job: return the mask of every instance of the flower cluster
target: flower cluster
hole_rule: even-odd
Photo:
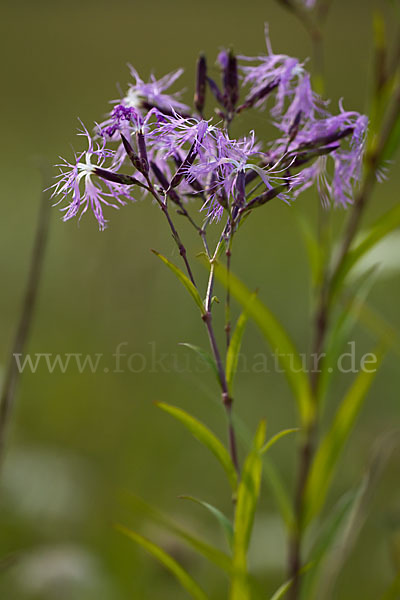
[[[101,229],[105,228],[104,206],[119,207],[134,199],[131,191],[137,189],[165,204],[170,200],[181,207],[187,202],[200,199],[197,209],[204,210],[206,220],[220,219],[226,213],[228,220],[238,221],[242,215],[277,197],[289,202],[305,190],[315,185],[323,203],[345,206],[352,201],[354,188],[360,180],[368,121],[366,117],[353,111],[346,111],[341,103],[337,114],[330,113],[327,103],[313,91],[310,77],[303,63],[295,58],[273,52],[267,28],[266,33],[267,54],[255,57],[235,56],[232,51],[220,51],[217,62],[221,71],[221,83],[209,78],[205,56],[199,56],[193,109],[181,102],[179,93],[170,93],[170,89],[183,71],[178,70],[158,80],[153,75],[146,84],[134,69],[130,67],[134,82],[128,88],[126,95],[118,100],[103,122],[96,126],[93,137],[84,129],[88,142],[87,150],[77,155],[72,163],[64,161],[53,195],[66,202],[64,221],[91,209]],[[261,145],[253,130],[245,137],[233,139],[229,133],[232,121],[251,108],[268,112],[277,132],[275,139]],[[217,104],[214,118],[204,118],[208,90]],[[133,167],[133,175],[125,172]]]

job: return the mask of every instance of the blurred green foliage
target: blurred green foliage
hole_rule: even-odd
[[[180,341],[205,345],[205,333],[190,300],[149,249],[154,247],[176,263],[180,259],[157,208],[141,202],[109,215],[111,227],[101,235],[91,217],[62,225],[58,209],[53,210],[50,241],[29,352],[104,354],[103,368],[95,374],[70,368],[65,374],[43,368],[22,378],[0,489],[0,596],[17,600],[160,598],[178,600],[186,597],[167,572],[113,528],[115,520],[124,521],[171,552],[217,600],[225,593],[227,583],[172,536],[154,529],[145,518],[120,502],[120,490],[131,490],[172,516],[176,522],[224,546],[224,539],[210,515],[177,498],[181,494],[200,497],[229,514],[229,489],[215,461],[176,423],[154,407],[155,400],[176,404],[210,424],[222,437],[226,426],[213,373],[204,373],[188,348],[177,345]],[[1,23],[2,87],[2,130],[0,252],[2,291],[0,298],[0,362],[6,363],[20,304],[43,182],[37,168],[37,160],[52,163],[78,149],[77,116],[88,125],[101,118],[128,79],[127,61],[146,77],[153,69],[157,76],[184,65],[185,99],[190,102],[195,60],[200,49],[206,52],[211,64],[220,46],[233,46],[237,52],[255,55],[264,52],[263,23],[269,21],[274,50],[306,58],[311,52],[307,38],[296,22],[272,0],[244,2],[131,2],[23,0],[4,4]],[[293,210],[278,202],[267,205],[264,219],[249,220],[234,249],[233,268],[250,289],[259,288],[259,294],[290,331],[301,353],[307,351],[310,339],[309,274],[305,252]],[[375,600],[394,577],[394,540],[400,528],[399,455],[393,457],[377,489],[369,518],[340,578],[339,599]],[[343,96],[345,107],[364,111],[371,74],[372,37],[371,8],[379,6],[386,10],[385,1],[336,0],[326,31],[326,94],[336,102]],[[399,418],[398,357],[390,354],[377,377],[353,437],[341,462],[334,486],[336,497],[361,478],[373,438],[392,427]],[[240,367],[235,383],[235,409],[252,432],[260,418],[267,417],[269,434],[296,424],[295,407],[282,374],[257,372]],[[272,495],[264,489],[252,544],[251,565],[267,598],[280,585],[284,574],[284,541]],[[379,280],[371,296],[371,305],[400,331],[398,271]],[[396,165],[390,167],[390,179],[376,190],[367,218],[370,222],[398,202],[399,177]],[[289,436],[270,451],[289,486],[293,482],[295,436]],[[251,324],[244,335],[243,350],[250,358],[266,350],[263,340]],[[327,418],[331,415],[348,383],[346,373],[334,380],[334,391],[327,400]],[[124,356],[119,370],[112,355],[123,342],[121,353],[139,354],[132,363],[137,371],[145,359],[145,370],[130,373]],[[360,327],[354,333],[358,357],[370,351],[372,337]],[[299,207],[314,220],[319,202],[313,192],[298,200]],[[263,139],[271,129],[254,111],[245,120]],[[192,257],[202,248],[183,222],[182,231]],[[344,214],[335,210],[330,217],[340,224]],[[219,310],[221,338],[224,318],[222,305]],[[198,274],[205,279],[204,269],[199,263]]]

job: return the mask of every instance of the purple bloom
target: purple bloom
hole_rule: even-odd
[[[304,131],[300,132],[296,138],[296,144],[312,146],[320,140],[332,138],[333,134],[340,136],[341,132],[351,132],[351,137],[346,148],[330,142],[326,146],[334,148],[327,156],[320,156],[313,165],[302,170],[296,178],[296,188],[294,192],[295,197],[316,182],[323,205],[328,205],[330,200],[336,205],[346,206],[352,203],[353,188],[360,179],[361,175],[368,121],[367,117],[355,112],[345,112],[341,105],[341,113],[310,124]],[[329,176],[329,161],[333,162],[333,173]]]
[[[186,112],[190,111],[189,107],[183,103],[179,101],[180,93],[169,94],[163,93],[183,74],[183,69],[179,69],[165,76],[158,80],[155,79],[154,75],[151,75],[150,82],[146,83],[142,80],[133,66],[129,66],[131,74],[135,80],[134,84],[129,86],[127,94],[120,102],[124,105],[135,108],[139,108],[143,107],[143,102],[153,105],[161,109],[165,109],[169,111],[173,110],[177,112]]]
[[[71,163],[64,159],[61,165],[57,183],[53,185],[54,189],[52,197],[61,196],[56,204],[68,199],[69,204],[60,210],[65,212],[62,221],[66,221],[80,214],[79,219],[90,209],[93,213],[99,225],[100,230],[105,230],[107,222],[103,214],[103,206],[110,206],[115,208],[126,204],[125,199],[132,199],[125,185],[103,180],[94,181],[92,176],[96,174],[96,168],[102,168],[106,159],[111,156],[112,152],[104,148],[104,140],[102,146],[94,143],[85,127],[81,134],[87,137],[88,149],[75,156],[75,161]]]
[[[141,128],[143,124],[143,120],[141,115],[135,108],[123,105],[124,104],[119,104],[114,107],[109,116],[99,127],[99,134],[112,140],[119,139],[119,133],[128,136],[133,131],[135,131]]]
[[[297,59],[281,54],[275,54],[272,50],[269,34],[268,26],[266,25],[265,30],[266,42],[268,54],[263,56],[253,57],[240,56],[239,59],[250,62],[257,62],[257,65],[245,66],[240,67],[243,73],[243,85],[250,85],[250,89],[246,101],[257,95],[265,88],[274,82],[278,82],[277,93],[277,101],[273,112],[277,115],[283,111],[285,99],[293,95],[293,90],[298,82],[304,76],[304,68],[302,63]],[[255,106],[260,108],[264,106],[266,102],[265,96],[257,100]]]
[[[195,141],[198,145],[197,150],[201,154],[209,148],[210,136],[216,128],[207,121],[199,119],[195,117],[185,118],[176,113],[171,116],[165,115],[158,113],[156,122],[151,125],[148,137],[149,141],[159,150],[163,150],[166,158],[174,155],[186,145],[191,146]]]

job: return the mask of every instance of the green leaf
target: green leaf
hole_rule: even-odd
[[[267,442],[266,443],[261,450],[261,454],[265,454],[274,444],[284,437],[289,434],[298,432],[300,428],[292,428],[290,429],[282,430],[276,434]]]
[[[248,314],[255,322],[271,347],[276,352],[297,401],[302,422],[305,426],[313,418],[314,408],[311,398],[311,392],[308,378],[304,370],[301,359],[293,342],[286,331],[266,305],[251,293],[247,288],[231,271],[229,277],[229,283],[232,294],[241,305],[247,310]],[[227,269],[220,263],[215,263],[215,275],[226,288],[228,282]]]
[[[356,492],[354,501],[346,516],[345,522],[342,528],[340,537],[333,546],[330,553],[323,561],[323,571],[314,599],[323,598],[327,600],[333,597],[334,588],[354,546],[367,519],[378,484],[387,463],[395,448],[399,443],[399,431],[394,430],[381,436],[374,445],[366,472]]]
[[[247,553],[250,541],[253,525],[256,507],[260,491],[262,472],[262,464],[261,449],[265,441],[266,427],[265,421],[262,421],[259,426],[255,435],[252,448],[245,461],[241,480],[238,488],[237,501],[234,522],[233,567],[234,570],[229,600],[250,600],[250,592],[247,574]]]
[[[179,408],[160,401],[157,406],[177,419],[192,433],[194,437],[209,449],[219,461],[226,473],[233,491],[236,491],[237,485],[237,474],[229,453],[222,443],[205,425],[183,410]]]
[[[313,283],[315,287],[320,282],[323,263],[322,256],[322,250],[314,234],[314,231],[309,222],[302,211],[296,210],[293,213],[295,217],[304,241],[309,261]]]
[[[117,529],[130,539],[145,549],[170,571],[176,578],[187,592],[196,600],[209,600],[206,594],[188,573],[184,570],[180,564],[162,549],[150,541],[133,531],[118,524]]]
[[[365,274],[363,278],[357,282],[357,286],[354,292],[344,299],[344,306],[336,319],[332,325],[328,335],[326,346],[326,355],[324,359],[318,389],[318,400],[321,414],[323,407],[323,403],[331,380],[337,369],[337,363],[339,355],[343,352],[343,348],[351,336],[351,332],[359,317],[361,309],[376,280],[374,271]],[[379,335],[379,339],[383,339],[384,335]]]
[[[333,545],[339,534],[344,521],[348,515],[357,497],[356,492],[350,491],[340,498],[326,520],[313,545],[309,555],[309,561],[311,568],[303,580],[302,589],[303,597],[311,600],[319,573],[320,567],[326,554]]]
[[[217,367],[215,361],[212,356],[201,348],[195,345],[188,343],[183,342],[178,345],[184,346],[192,350],[209,366],[210,366],[219,383],[219,377]]]
[[[207,543],[195,536],[172,521],[162,513],[139,497],[131,493],[125,493],[124,496],[128,505],[143,516],[175,535],[193,549],[214,565],[228,573],[232,573],[232,565],[230,557],[225,553]]]
[[[226,536],[229,546],[232,547],[233,545],[233,538],[234,534],[232,522],[227,518],[225,514],[218,509],[212,505],[206,502],[191,496],[180,496],[180,498],[185,500],[189,500],[203,507],[211,513],[217,520],[221,526]]]
[[[233,381],[236,373],[239,355],[244,332],[248,319],[248,311],[245,309],[240,316],[235,327],[227,352],[226,361],[226,378],[230,394],[233,390]]]
[[[306,517],[307,521],[316,515],[324,503],[336,466],[345,444],[350,434],[380,364],[383,358],[383,352],[380,348],[375,353],[377,359],[376,370],[372,372],[361,370],[342,401],[337,411],[332,426],[323,439],[316,454],[308,481],[306,492]]]
[[[273,495],[280,513],[289,531],[292,531],[295,523],[292,501],[286,488],[282,480],[280,473],[268,456],[264,454],[263,457],[263,479],[269,487]]]
[[[388,234],[400,226],[400,204],[396,206],[379,218],[366,234],[361,242],[349,251],[343,261],[341,266],[336,273],[331,285],[331,302],[340,290],[346,276],[357,262],[376,244]]]
[[[289,581],[284,582],[277,590],[270,599],[271,600],[281,600],[285,595],[287,591],[291,588],[292,584],[292,580],[287,580]],[[301,569],[300,574],[302,574],[309,570],[312,566],[311,564],[307,564]]]
[[[170,269],[176,276],[179,280],[185,287],[192,297],[197,305],[200,309],[201,313],[204,315],[206,311],[205,310],[203,302],[198,291],[194,285],[186,275],[176,266],[172,263],[165,257],[161,254],[154,250],[151,251],[162,260]]]

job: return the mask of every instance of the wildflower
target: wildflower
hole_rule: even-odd
[[[259,95],[263,89],[268,90],[272,84],[277,83],[277,100],[274,112],[276,115],[282,112],[286,98],[292,96],[297,82],[304,75],[304,66],[298,59],[283,55],[274,54],[269,37],[268,25],[265,29],[266,43],[268,54],[263,56],[253,57],[240,56],[240,60],[251,62],[257,62],[257,65],[243,66],[241,68],[243,75],[243,85],[250,85],[250,90],[246,98],[246,102],[250,100],[255,96],[259,96],[254,105],[259,108],[265,107],[266,96]]]
[[[80,214],[79,219],[90,209],[93,213],[99,225],[99,230],[105,230],[107,222],[103,214],[103,206],[109,206],[116,208],[126,204],[126,199],[132,200],[127,186],[137,181],[133,178],[125,177],[103,169],[105,159],[111,157],[112,152],[105,149],[104,144],[95,144],[85,127],[81,134],[87,137],[88,149],[80,154],[75,155],[75,161],[71,163],[64,159],[61,165],[57,183],[53,186],[54,190],[52,197],[61,196],[56,204],[68,199],[69,204],[60,210],[65,212],[62,221],[66,221]],[[93,176],[103,177],[102,184],[100,179],[95,182]]]
[[[314,165],[304,168],[296,178],[297,183],[294,193],[295,197],[316,182],[323,205],[327,205],[331,201],[336,205],[347,206],[352,200],[354,187],[360,179],[365,148],[365,143],[368,121],[367,117],[355,112],[345,112],[341,106],[341,113],[311,124],[307,130],[300,133],[297,141],[301,142],[299,148],[313,148],[317,151],[332,150],[325,156],[320,155]],[[350,137],[347,148],[336,143],[343,134]],[[332,167],[333,173],[329,176],[329,163],[333,163]]]
[[[179,69],[165,76],[158,80],[152,74],[150,78],[150,82],[146,83],[142,80],[134,67],[130,65],[129,68],[135,82],[129,86],[127,94],[120,102],[126,106],[136,108],[143,108],[145,102],[145,108],[155,107],[161,110],[173,111],[186,113],[190,111],[189,107],[179,100],[180,93],[169,94],[163,93],[183,74],[183,69]]]

